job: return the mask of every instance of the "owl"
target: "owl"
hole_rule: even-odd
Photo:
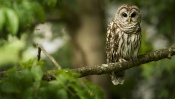
[[[106,47],[107,59],[107,63],[123,62],[124,61],[137,60],[138,53],[141,45],[141,29],[140,25],[141,21],[141,16],[139,8],[137,6],[128,4],[124,4],[118,8],[115,15],[113,19],[109,24],[107,28],[107,32]],[[124,75],[125,75],[124,71],[122,72],[117,72],[119,73],[113,72],[110,74],[112,82],[114,85],[123,84],[124,82]]]

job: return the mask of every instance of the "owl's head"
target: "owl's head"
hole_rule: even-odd
[[[140,11],[138,7],[134,5],[125,4],[121,6],[120,6],[117,11],[115,16],[114,20],[118,20],[116,21],[120,23],[120,24],[127,25],[133,25],[137,24],[141,22],[141,16]]]

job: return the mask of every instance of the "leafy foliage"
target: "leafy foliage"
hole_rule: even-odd
[[[33,31],[36,24],[40,23],[44,23],[46,20],[46,15],[50,17],[51,16],[53,16],[55,18],[56,15],[58,18],[58,12],[60,15],[59,17],[61,17],[65,15],[64,9],[65,10],[70,4],[72,8],[73,7],[76,5],[76,0],[68,0],[70,1],[64,0],[1,0],[0,3],[0,38],[7,39],[7,37],[10,33],[10,35],[21,37],[20,36],[27,31]]]
[[[16,1],[8,0],[1,0],[0,5],[1,3],[0,10],[0,19],[1,17],[0,24],[0,37],[3,38],[7,38],[8,33],[9,34],[13,35],[17,36],[16,35],[20,36],[21,31],[25,31],[30,28],[32,28],[33,24],[39,22],[43,23],[45,20],[45,13],[43,8],[42,5],[35,1],[27,0],[14,0]],[[25,15],[25,19],[24,17]]]
[[[57,99],[104,99],[104,97],[103,93],[101,89],[95,85],[87,81],[79,82],[78,79],[79,74],[73,72],[69,70],[57,70],[55,77],[56,77],[56,80],[50,81],[42,81],[43,73],[42,67],[43,63],[42,61],[38,62],[32,61],[34,60],[30,60],[27,62],[22,64],[22,66],[13,68],[8,70],[6,73],[7,77],[1,78],[0,81],[0,98],[3,99],[31,99],[35,98],[40,99],[48,99],[52,97],[52,98]],[[17,71],[20,70],[19,72]]]

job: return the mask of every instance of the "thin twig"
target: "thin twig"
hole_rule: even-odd
[[[55,66],[58,68],[56,69],[61,69],[61,67],[52,56],[48,54],[41,44],[37,44],[38,50],[38,60],[40,60],[40,54],[41,56],[40,52],[42,51]],[[40,49],[41,51],[39,51]]]

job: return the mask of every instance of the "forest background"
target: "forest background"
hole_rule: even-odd
[[[67,70],[84,66],[89,66],[102,64],[106,63],[105,43],[106,33],[106,28],[108,24],[113,18],[118,7],[123,4],[135,4],[140,8],[142,16],[142,21],[141,25],[142,29],[142,42],[140,54],[142,54],[167,47],[175,43],[175,15],[174,10],[175,4],[175,0],[147,0],[143,1],[139,0],[0,0],[0,71],[7,71],[6,73],[7,77],[0,78],[0,98],[4,98],[8,99],[15,98],[26,98],[24,99],[39,98],[46,99],[52,96],[55,98],[68,99],[70,98],[75,99],[87,99],[91,98],[100,99],[106,98],[107,99],[171,99],[175,96],[175,87],[174,85],[175,81],[174,77],[175,73],[175,57],[145,64],[144,65],[127,70],[125,85],[120,85],[116,86],[112,85],[109,74],[88,76],[78,81],[79,74],[72,72],[66,73]],[[55,67],[47,57],[42,54],[41,61],[37,62],[37,49],[36,44],[41,44],[49,54],[51,54],[62,67],[63,69],[57,71],[55,80],[49,81],[43,81],[42,77],[45,72],[49,70],[56,70]],[[20,73],[16,72],[20,70]]]

